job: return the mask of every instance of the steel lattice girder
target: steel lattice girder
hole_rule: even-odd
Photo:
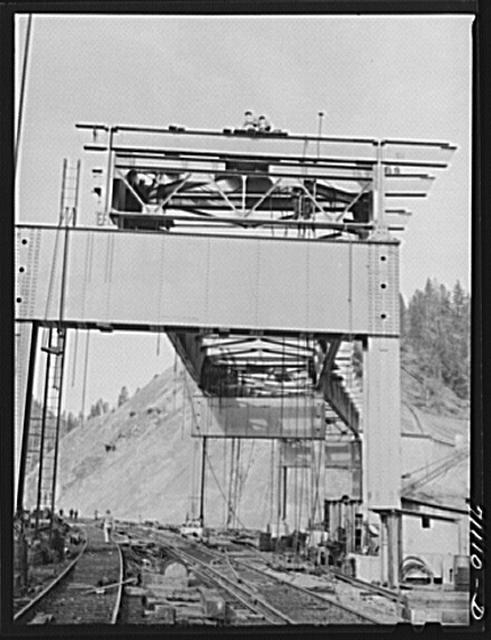
[[[119,226],[140,224],[152,229],[152,222],[141,219],[128,221],[126,212],[134,210],[123,195],[125,185],[131,200],[138,201],[141,210],[148,214],[157,208],[160,213],[168,206],[209,218],[222,211],[231,211],[239,217],[263,211],[288,213],[287,218],[296,215],[292,186],[301,187],[314,206],[313,217],[320,213],[334,220],[341,219],[350,209],[355,221],[366,221],[372,218],[371,203],[377,173],[384,172],[384,197],[399,199],[426,197],[434,178],[434,170],[446,169],[456,147],[446,142],[312,136],[295,134],[274,130],[266,134],[237,129],[225,129],[221,131],[192,130],[179,126],[164,128],[118,125],[80,124],[76,127],[102,133],[106,143],[85,145],[85,150],[111,153],[111,175],[118,180],[117,199],[113,203]],[[396,202],[394,206],[383,210],[388,214],[406,215],[410,213]],[[138,177],[131,187],[125,179],[130,174]],[[364,232],[358,229],[351,231],[364,239]],[[304,188],[307,182],[315,183],[314,190]]]
[[[55,323],[61,320],[68,326],[110,326],[114,328],[209,329],[224,327],[235,332],[260,331],[284,335],[337,333],[351,335],[399,336],[398,283],[398,244],[392,241],[376,241],[338,242],[257,237],[235,237],[170,233],[136,233],[95,229],[17,226],[18,260],[16,286],[16,320]],[[66,241],[66,270],[62,268]]]

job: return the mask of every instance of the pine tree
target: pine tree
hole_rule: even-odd
[[[120,392],[118,399],[118,407],[122,406],[129,398],[129,394],[127,389],[126,386],[123,386]]]
[[[400,314],[405,319],[401,322],[402,342],[404,348],[411,348],[417,357],[420,369],[429,379],[434,378],[448,386],[461,398],[467,398],[469,393],[469,339],[470,299],[458,281],[451,293],[443,284],[427,279],[424,289],[415,291],[405,311]]]

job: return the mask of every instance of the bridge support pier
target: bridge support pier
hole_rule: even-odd
[[[401,552],[400,501],[401,482],[400,425],[400,346],[398,337],[369,337],[364,352],[364,405],[363,428],[363,494],[366,518],[374,522],[374,512],[380,513],[380,547],[381,581],[392,586],[397,585]]]
[[[401,529],[402,517],[400,513],[395,510],[388,510],[380,513],[380,517],[381,525],[380,529],[381,533],[380,556],[380,577],[383,584],[387,583],[389,587],[393,588],[398,585],[400,578],[399,574],[402,561],[402,544]]]

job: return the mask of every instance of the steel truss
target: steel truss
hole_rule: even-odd
[[[120,227],[155,228],[159,218],[168,218],[165,227],[186,225],[187,216],[196,225],[222,221],[226,228],[240,229],[246,219],[249,226],[266,227],[273,222],[295,221],[300,235],[314,235],[318,224],[351,225],[337,232],[365,238],[375,226],[392,227],[410,213],[404,202],[426,196],[433,182],[435,170],[445,169],[456,147],[447,143],[407,140],[383,140],[296,135],[278,132],[264,134],[228,129],[221,131],[191,130],[173,126],[164,129],[118,125],[78,124],[78,128],[104,134],[103,144],[85,144],[85,150],[108,153],[107,212]],[[184,220],[175,217],[176,213],[184,216]]]

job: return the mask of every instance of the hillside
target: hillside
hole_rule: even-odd
[[[451,464],[444,472],[431,479],[414,492],[413,497],[425,501],[466,509],[465,499],[470,495],[470,407],[469,402],[460,398],[441,382],[421,373],[418,364],[418,359],[409,348],[402,352],[401,365],[401,382],[402,394],[401,429],[403,436],[419,434],[431,437],[434,449],[433,463],[429,466],[428,470],[435,468],[439,463],[458,455],[462,449],[469,454],[462,459],[456,457],[455,464]],[[405,446],[402,442],[404,472],[413,471],[408,460],[404,461]],[[457,449],[452,451],[452,445]]]
[[[190,400],[197,389],[184,370],[177,375],[170,368],[155,378],[118,408],[101,416],[91,418],[62,437],[60,442],[58,507],[64,509],[77,508],[81,514],[92,515],[96,509],[100,512],[110,508],[118,518],[149,519],[178,524],[191,512],[192,496],[197,515],[201,457],[201,441],[190,436],[193,417]],[[421,378],[416,362],[407,354],[403,354],[402,382],[403,396],[402,433],[416,434],[420,432],[448,446],[465,443],[468,435],[468,405],[449,390],[431,380]],[[268,522],[275,521],[270,489],[272,452],[271,442],[241,441],[242,491],[237,522],[260,529]],[[209,440],[205,513],[209,525],[223,525],[226,520],[226,498],[229,487],[231,444],[220,440]],[[424,498],[462,503],[468,493],[468,459],[460,465],[460,472],[440,477],[419,491]],[[293,501],[307,495],[309,483],[303,470],[294,470],[298,491],[290,491],[288,510],[296,518],[302,517]],[[34,477],[30,476],[27,488],[27,504],[34,504]]]
[[[175,379],[171,368],[156,376],[149,383],[119,408],[110,413],[87,421],[61,438],[59,460],[58,507],[64,509],[77,508],[81,514],[92,515],[96,509],[101,512],[109,508],[120,518],[158,519],[165,522],[180,523],[191,510],[191,498],[195,495],[195,509],[199,490],[201,451],[201,441],[190,436],[192,415],[189,402],[190,394],[194,393],[191,380],[181,374]],[[266,468],[271,449],[270,443],[252,442],[242,444],[243,475],[245,487],[239,515],[244,512],[248,526],[262,526],[268,518],[267,481],[261,470]],[[224,441],[209,441],[209,462],[207,475],[206,506],[207,518],[210,524],[221,524],[225,521],[228,470],[223,463]],[[26,504],[34,503],[34,476],[29,476]],[[262,495],[262,504],[257,503],[257,495]]]

